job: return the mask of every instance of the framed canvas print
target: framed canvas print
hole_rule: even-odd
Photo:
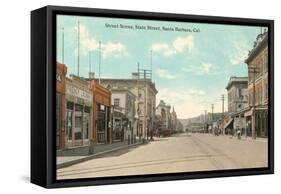
[[[31,12],[31,182],[48,188],[155,181],[265,174],[273,174],[273,135],[274,131],[273,120],[274,111],[273,100],[273,84],[274,24],[272,20],[205,16],[82,8],[51,6],[47,6]]]

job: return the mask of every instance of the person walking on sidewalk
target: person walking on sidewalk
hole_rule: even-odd
[[[237,132],[237,137],[240,141],[241,137],[241,131],[238,127]]]

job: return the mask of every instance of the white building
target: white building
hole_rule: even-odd
[[[126,89],[117,89],[113,88],[111,89],[112,95],[113,117],[113,139],[118,140],[120,137],[120,140],[129,140],[129,143],[134,142],[135,139],[137,134],[137,122],[135,106],[136,97],[130,90]]]
[[[226,87],[227,91],[228,99],[228,112],[231,113],[235,113],[240,111],[244,109],[248,106],[247,93],[248,81],[248,77],[238,77],[232,76],[229,81]]]
[[[156,108],[156,115],[162,117],[162,122],[164,129],[170,129],[171,127],[171,115],[170,111],[171,107],[169,104],[167,104],[162,100],[161,99],[157,107]]]
[[[242,130],[243,133],[245,133],[246,125],[246,119],[243,112],[244,109],[247,108],[248,104],[247,90],[248,84],[248,77],[240,77],[232,76],[229,81],[226,87],[227,91],[228,99],[228,106],[229,118],[224,127],[224,131],[226,127],[227,128],[228,128],[229,133],[235,134],[235,133],[238,129]]]

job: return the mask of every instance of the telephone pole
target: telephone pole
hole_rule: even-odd
[[[89,50],[89,79],[91,79],[91,52]]]
[[[151,139],[152,137],[151,138],[152,132],[152,128],[151,130],[152,124],[151,125],[152,120],[152,113],[150,110],[150,115],[148,115],[148,94],[148,83],[147,83],[149,79],[151,79],[152,74],[151,70],[145,69],[140,69],[138,63],[138,79],[140,79],[141,80],[143,84],[142,85],[144,93],[144,112],[143,129],[143,138],[148,140],[149,136],[150,136]],[[149,125],[148,120],[149,118],[150,123]]]
[[[62,27],[62,49],[61,47],[62,51],[62,64],[64,64],[64,27]]]
[[[213,115],[214,111],[213,113],[214,109],[214,104],[211,104],[212,113],[211,118],[212,134],[213,133],[214,135],[213,122]]]
[[[99,41],[99,85],[101,82],[101,41]]]
[[[204,110],[204,121],[206,124],[207,120],[207,110]]]
[[[151,82],[152,80],[152,61],[153,53],[152,52],[154,51],[150,50],[150,62],[151,76]]]
[[[79,65],[80,61],[79,56],[80,58],[79,54],[80,56],[80,23],[78,20],[78,25],[77,32],[78,30],[77,34],[78,38],[77,45],[78,43],[77,47],[78,51],[77,49],[77,75],[79,78],[79,70],[80,66],[79,68],[80,64]]]
[[[257,65],[253,65],[251,68],[250,66],[248,72],[253,74],[253,95],[252,112],[252,138],[255,139],[256,139],[256,116],[255,112],[257,111],[255,111],[256,101],[256,93],[255,89],[256,75],[258,73],[260,73],[259,68],[258,70]]]
[[[224,116],[224,102],[225,98],[223,93],[221,97],[222,103],[222,119]]]
[[[222,102],[222,124],[224,120],[224,102],[225,98],[223,93],[221,98]],[[222,134],[223,135],[224,135],[224,131],[223,128],[221,132]]]
[[[204,130],[204,134],[206,131],[208,134],[208,130],[207,119],[207,110],[204,110],[204,129],[206,126],[205,132]]]

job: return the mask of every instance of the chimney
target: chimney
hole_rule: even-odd
[[[89,79],[94,79],[95,77],[95,72],[89,72]]]

